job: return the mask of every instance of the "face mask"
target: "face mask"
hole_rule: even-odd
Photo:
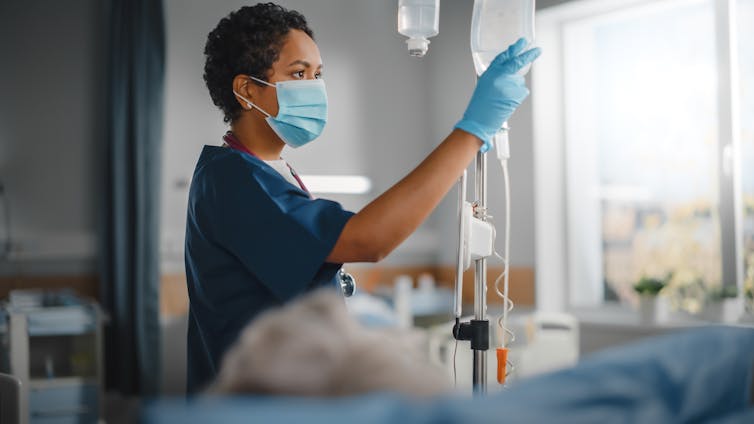
[[[249,78],[272,87],[276,87],[279,109],[278,114],[274,117],[238,93],[234,89],[234,94],[246,102],[248,107],[255,108],[267,116],[266,121],[276,134],[287,144],[295,148],[305,145],[319,136],[323,130],[327,119],[327,99],[324,80],[298,80],[282,81],[272,84],[250,76]]]

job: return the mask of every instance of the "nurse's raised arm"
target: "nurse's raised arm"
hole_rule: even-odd
[[[496,58],[488,69],[479,79],[464,116],[447,138],[418,166],[404,178],[356,214],[347,222],[327,260],[333,263],[364,262],[377,262],[386,256],[419,227],[449,191],[480,149],[484,152],[489,149],[492,137],[529,94],[523,78],[515,73],[534,60],[541,54],[538,48],[522,52],[525,44],[522,39]]]

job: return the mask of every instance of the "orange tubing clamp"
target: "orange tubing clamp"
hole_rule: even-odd
[[[496,348],[497,360],[497,380],[499,384],[504,385],[506,380],[507,363],[508,349],[506,348]]]

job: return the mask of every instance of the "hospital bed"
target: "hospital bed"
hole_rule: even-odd
[[[221,398],[198,397],[191,400],[179,399],[157,400],[143,410],[143,421],[147,423],[209,423],[287,422],[318,423],[356,422],[360,424],[383,423],[465,423],[538,422],[581,423],[629,422],[634,423],[711,422],[735,423],[754,422],[754,411],[751,407],[751,387],[754,358],[754,328],[710,327],[650,339],[633,345],[601,352],[584,359],[575,367],[521,381],[507,389],[487,396],[451,395],[420,401],[385,393],[343,398],[307,398],[244,396]]]

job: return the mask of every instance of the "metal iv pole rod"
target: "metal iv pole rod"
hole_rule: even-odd
[[[459,238],[455,301],[454,310],[456,318],[453,328],[453,335],[456,340],[470,341],[473,357],[472,382],[474,395],[485,395],[487,390],[487,352],[489,348],[489,322],[487,318],[487,265],[486,256],[478,255],[482,259],[475,259],[474,312],[474,318],[466,324],[460,321],[462,313],[463,274],[466,264],[465,258],[472,258],[471,249],[469,238],[474,231],[472,221],[487,221],[487,153],[482,153],[480,149],[475,159],[475,195],[476,199],[472,206],[473,214],[473,219],[468,222],[464,211],[468,205],[465,201],[466,187],[466,170],[461,176],[459,188]]]
[[[477,344],[472,343],[473,355],[473,377],[472,381],[474,393],[481,395],[485,394],[487,389],[487,357],[489,324],[486,318],[487,303],[486,299],[487,287],[487,265],[486,258],[482,258],[475,261],[474,311],[474,319],[476,326],[481,329],[483,334],[487,339],[485,343]],[[487,195],[487,155],[480,152],[476,155],[475,166],[475,196],[477,200],[475,216],[480,219],[486,221]]]

